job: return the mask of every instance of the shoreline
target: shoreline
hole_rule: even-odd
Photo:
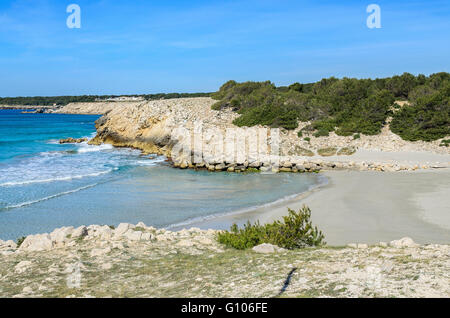
[[[365,171],[336,171],[323,173],[330,181],[326,184],[301,194],[293,198],[268,207],[258,207],[250,211],[230,214],[192,223],[189,225],[205,229],[228,229],[234,223],[241,226],[248,221],[253,222],[258,220],[262,223],[272,222],[287,214],[287,207],[297,210],[305,204],[311,208],[313,224],[318,226],[325,233],[325,240],[331,245],[344,245],[356,242],[361,242],[372,244],[382,241],[389,241],[401,236],[409,236],[419,243],[450,243],[450,237],[450,196],[442,196],[442,192],[450,193],[450,185],[447,181],[450,176],[450,168],[437,171],[430,171],[394,173],[384,173]],[[376,190],[376,193],[367,195],[370,190]],[[440,199],[435,200],[433,195]]]

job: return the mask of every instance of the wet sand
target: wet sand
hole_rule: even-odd
[[[219,217],[197,223],[191,225],[202,228],[227,229],[234,223],[241,225],[248,220],[253,221],[269,222],[278,219],[287,214],[287,207],[298,210],[304,203],[312,209],[312,221],[324,232],[326,240],[329,245],[342,245],[353,242],[373,244],[382,241],[388,241],[407,236],[422,244],[431,243],[450,243],[450,169],[445,169],[410,172],[403,172],[343,171],[326,172],[322,173],[330,179],[327,185],[287,201],[281,202],[273,206],[258,208],[252,211]]]

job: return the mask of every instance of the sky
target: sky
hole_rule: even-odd
[[[405,72],[428,75],[437,72],[450,71],[450,0],[409,1],[383,0],[308,1],[260,0],[239,1],[189,0],[145,0],[0,0],[0,96],[33,96],[125,94],[143,94],[177,92],[215,92],[226,80],[247,81],[271,81],[278,86],[288,85],[294,82],[313,82],[329,76],[367,78],[386,77]],[[381,28],[368,28],[366,22],[369,15],[365,10],[369,4],[378,4],[381,10]],[[68,28],[66,22],[70,14],[65,9],[72,3],[79,5],[81,12],[81,28]]]

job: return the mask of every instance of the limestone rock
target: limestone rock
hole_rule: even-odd
[[[111,248],[108,247],[103,249],[99,248],[92,249],[91,252],[90,256],[93,257],[101,256],[109,253],[110,251],[111,253]]]
[[[123,234],[123,236],[127,239],[131,241],[140,241],[142,237],[143,232],[139,231],[135,231],[131,229],[128,230],[128,231]]]
[[[19,249],[21,250],[32,251],[41,251],[48,250],[52,249],[53,245],[52,240],[49,234],[45,233],[46,234],[41,234],[31,235],[27,236],[21,245]]]
[[[26,272],[32,265],[32,262],[30,261],[22,261],[16,265],[14,269],[15,272],[19,274]]]
[[[118,227],[114,230],[114,237],[117,238],[121,237],[123,235],[129,230],[133,228],[134,228],[134,226],[130,224],[126,223],[120,223]]]
[[[389,243],[390,246],[396,248],[414,247],[418,247],[420,245],[416,243],[409,237],[405,237],[398,240],[394,240]]]
[[[56,229],[51,233],[50,234],[51,239],[55,244],[56,245],[63,245],[70,240],[71,237],[73,232],[74,232],[74,228],[72,227],[64,227]]]
[[[285,249],[278,247],[278,246],[266,243],[263,243],[252,248],[253,251],[257,253],[273,253],[278,252],[286,250]]]
[[[72,232],[71,237],[75,239],[84,237],[88,235],[88,231],[86,226],[81,226],[77,228]]]

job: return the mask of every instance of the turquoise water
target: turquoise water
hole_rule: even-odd
[[[121,222],[136,223],[140,221],[158,227],[167,227],[181,224],[188,226],[190,222],[215,215],[219,215],[262,205],[306,191],[319,183],[319,176],[302,174],[241,174],[172,169],[165,161],[163,157],[145,156],[136,150],[114,148],[110,145],[92,146],[86,143],[59,145],[58,139],[70,137],[92,137],[95,133],[94,122],[99,116],[50,114],[22,114],[16,110],[0,110],[0,239],[15,239],[23,235],[48,232],[57,227],[96,224],[116,225]]]

